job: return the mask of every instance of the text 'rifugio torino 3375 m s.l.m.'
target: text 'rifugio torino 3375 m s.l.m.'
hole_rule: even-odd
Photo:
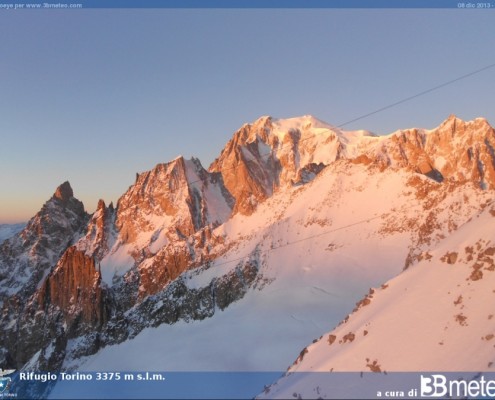
[[[141,372],[139,373],[103,372],[89,373],[82,373],[78,372],[68,373],[64,372],[56,373],[51,373],[21,372],[18,377],[22,381],[40,382],[43,383],[60,380],[65,381],[146,381],[165,381],[165,376],[160,373]]]

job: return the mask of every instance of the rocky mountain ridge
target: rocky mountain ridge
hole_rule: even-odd
[[[394,246],[398,238],[407,237],[407,244],[393,259],[395,273],[419,261],[428,246],[454,231],[486,205],[495,185],[495,132],[483,118],[465,122],[452,116],[434,130],[409,129],[386,136],[377,136],[365,131],[343,131],[309,116],[284,120],[264,117],[238,130],[207,171],[197,159],[185,160],[181,157],[140,174],[115,206],[100,201],[94,215],[88,216],[66,181],[20,233],[0,244],[0,291],[2,306],[2,326],[7,327],[0,343],[0,366],[20,369],[27,364],[32,368],[52,369],[67,368],[73,360],[93,354],[106,345],[115,344],[136,336],[146,327],[212,317],[252,291],[262,291],[275,280],[284,280],[270,273],[270,265],[282,262],[267,261],[266,252],[295,243],[297,238],[284,239],[282,232],[302,229],[310,237],[353,221],[361,214],[369,220],[368,210],[346,208],[342,215],[338,214],[339,199],[349,195],[349,204],[362,193],[368,193],[370,201],[384,202],[368,207],[378,213],[369,233]],[[395,191],[405,201],[390,209],[384,201],[388,195],[384,190]],[[347,245],[336,240],[326,248],[312,251],[339,254],[339,248]],[[297,198],[306,209],[290,211]],[[15,342],[21,332],[24,339],[19,345]],[[356,176],[354,180],[345,184],[347,176]],[[190,284],[200,278],[200,284]]]
[[[36,215],[32,218],[21,232],[0,244],[0,274],[1,278],[0,293],[2,297],[15,295],[20,292],[24,295],[32,293],[50,268],[56,263],[68,246],[79,239],[79,235],[89,217],[85,211],[82,202],[73,197],[73,193],[69,183],[65,182],[57,188],[52,198],[47,201]]]

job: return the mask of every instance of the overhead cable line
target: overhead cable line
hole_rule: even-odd
[[[341,128],[352,123],[384,111],[406,102],[425,95],[432,92],[482,72],[495,67],[495,63],[493,63],[484,67],[460,76],[448,81],[430,88],[418,93],[395,102],[385,106],[373,111],[354,118],[343,123],[334,127]],[[282,144],[278,149],[281,150],[291,147],[291,143],[284,145]],[[267,158],[273,153],[269,152],[265,154],[260,154],[260,158]],[[236,168],[232,166],[224,168],[224,171],[232,170]],[[199,179],[188,183],[192,184],[202,181]],[[300,139],[299,142],[311,139],[311,137],[307,137],[309,138]]]
[[[445,82],[418,93],[395,102],[376,110],[352,119],[345,122],[337,126],[337,128],[341,128],[353,122],[363,119],[399,105],[437,90],[487,70],[495,67],[495,62],[482,68],[478,69]],[[261,154],[260,158],[270,157],[271,152],[265,154]],[[280,151],[286,147],[290,147],[290,143],[286,145],[281,145],[279,148]],[[189,184],[193,184],[202,181],[200,179],[189,182]],[[224,171],[232,170],[236,167],[232,167],[224,168]],[[301,138],[299,142],[310,139],[309,137],[302,140]],[[218,216],[214,210],[213,212],[218,220]]]
[[[494,63],[474,71],[438,85],[431,88],[418,93],[395,102],[368,113],[352,119],[341,124],[336,126],[341,128],[349,124],[394,107],[401,104],[424,95],[432,92],[449,85],[464,79],[482,72],[491,68],[495,67],[495,63]]]

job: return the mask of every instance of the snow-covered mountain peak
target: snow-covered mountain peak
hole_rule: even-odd
[[[453,114],[450,114],[448,118],[441,123],[438,127],[427,131],[428,133],[438,131],[442,132],[447,131],[451,133],[456,133],[456,132],[460,134],[464,133],[466,129],[470,129],[474,131],[477,131],[489,128],[491,128],[488,122],[485,118],[478,117],[473,120],[467,121],[460,118]]]
[[[263,201],[281,188],[309,181],[325,167],[339,159],[352,159],[378,165],[382,168],[406,168],[420,173],[440,182],[447,178],[461,182],[470,180],[484,187],[495,187],[495,135],[493,129],[484,118],[466,122],[454,116],[450,116],[437,128],[430,130],[416,128],[401,130],[385,136],[378,136],[366,130],[347,131],[337,128],[310,115],[300,117],[284,119],[275,119],[268,116],[261,117],[253,123],[244,125],[236,132],[208,170],[222,173],[226,187],[237,200],[234,211],[249,215]]]
[[[425,131],[430,135],[451,135],[449,136],[457,141],[467,140],[471,142],[471,138],[475,138],[486,137],[490,138],[493,134],[493,128],[486,118],[480,117],[466,121],[454,115],[451,115],[436,128]]]
[[[336,136],[344,141],[349,142],[359,137],[368,136],[376,136],[372,133],[364,130],[352,131],[346,131],[330,124],[311,115],[303,115],[303,116],[288,118],[274,118],[270,116],[263,116],[259,118],[251,124],[245,124],[240,130],[243,134],[240,135],[242,144],[246,144],[254,142],[257,138],[261,138],[264,142],[272,142],[283,143],[286,135],[298,135],[305,140],[309,140],[314,136],[325,136],[326,139],[330,136]],[[249,134],[244,134],[245,130],[249,130]]]
[[[459,117],[452,113],[450,116],[441,123],[437,129],[442,129],[440,128],[447,129],[456,130],[456,128],[465,126],[471,128],[477,129],[482,128],[486,129],[491,127],[487,119],[483,117],[478,117],[472,120],[465,120]]]
[[[251,214],[260,202],[271,196],[279,188],[310,181],[320,172],[322,168],[339,158],[344,145],[343,133],[338,129],[309,115],[286,119],[274,119],[268,116],[261,117],[251,124],[244,125],[236,132],[210,167],[209,171],[221,173],[226,187],[236,200],[234,213]],[[347,140],[352,140],[350,135]]]
[[[190,368],[201,357],[200,368],[284,369],[312,339],[328,331],[350,312],[361,295],[400,273],[389,289],[374,289],[339,332],[337,342],[320,344],[336,354],[355,345],[361,369],[394,368],[393,354],[377,353],[368,344],[382,335],[399,343],[402,335],[389,335],[384,328],[360,326],[360,316],[388,315],[391,305],[400,303],[405,316],[413,309],[410,291],[399,283],[422,270],[426,278],[417,281],[430,291],[435,284],[451,296],[438,302],[461,307],[456,287],[441,286],[457,273],[465,280],[454,281],[475,298],[472,289],[485,285],[493,291],[493,245],[489,243],[495,210],[491,204],[495,182],[494,162],[495,134],[485,119],[466,122],[453,117],[435,129],[405,129],[380,138],[367,131],[344,131],[309,116],[277,120],[266,116],[236,131],[215,162],[206,171],[197,158],[187,160],[181,156],[139,174],[114,208],[101,200],[93,216],[88,216],[67,182],[62,185],[22,232],[0,244],[0,301],[4,304],[0,322],[6,331],[0,338],[0,363],[16,362],[10,368],[21,369],[28,364],[44,370],[96,366],[100,370],[114,369],[105,364],[106,354],[117,354],[118,368],[123,366],[121,355],[131,348],[130,368],[147,363],[146,368]],[[449,332],[468,332],[462,316],[474,321],[474,303],[463,295],[464,308],[457,320],[450,318]],[[309,349],[304,360],[318,362],[316,349],[322,340]],[[486,342],[493,327],[480,324]],[[147,328],[158,326],[156,340]],[[430,260],[443,268],[428,269]],[[366,354],[357,352],[360,344],[366,345]],[[429,298],[429,306],[433,308],[435,299]],[[22,345],[16,343],[22,331]],[[340,369],[346,369],[344,356]],[[447,268],[452,276],[442,275]],[[431,347],[451,345],[446,342]]]
[[[340,132],[340,129],[333,126],[311,115],[306,115],[298,117],[283,119],[272,119],[272,123],[276,131],[288,132],[292,130],[307,130],[314,129],[314,133],[319,133],[323,131],[327,131]]]
[[[441,126],[448,126],[458,122],[462,122],[460,123],[466,122],[454,114],[450,114],[440,125]]]

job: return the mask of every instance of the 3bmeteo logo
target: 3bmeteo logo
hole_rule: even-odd
[[[433,374],[427,376],[421,375],[421,381],[420,392],[422,397],[429,398],[438,398],[442,397],[453,398],[451,397],[474,398],[480,396],[491,398],[495,398],[495,380],[485,380],[484,376],[480,376],[478,379],[469,381],[463,380],[452,380],[441,374]]]

